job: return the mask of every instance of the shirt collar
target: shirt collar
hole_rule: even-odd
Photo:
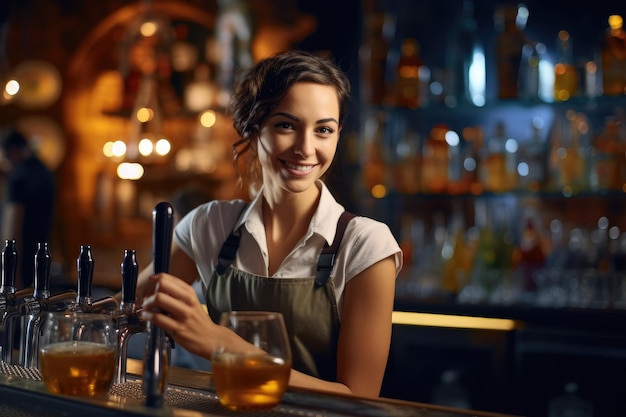
[[[345,209],[342,205],[337,202],[323,181],[317,179],[316,184],[321,190],[320,200],[316,211],[313,216],[310,226],[305,239],[309,238],[314,234],[320,235],[330,245],[334,238],[338,219]],[[245,221],[245,227],[250,232],[264,230],[262,215],[262,198],[263,190],[262,187],[256,197],[251,201],[247,219]]]

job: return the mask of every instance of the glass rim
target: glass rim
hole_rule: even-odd
[[[263,317],[271,317],[275,316],[283,318],[283,314],[279,312],[270,311],[252,310],[251,311],[245,310],[236,310],[232,311],[222,312],[221,315],[222,318],[232,316],[244,318]]]
[[[112,316],[107,314],[101,313],[93,313],[81,311],[73,311],[67,310],[65,311],[54,311],[48,312],[48,318],[55,317],[59,317],[70,318],[74,317],[79,318],[88,318],[94,320],[102,320],[113,321]]]

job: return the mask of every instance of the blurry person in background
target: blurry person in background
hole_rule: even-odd
[[[18,267],[16,273],[16,288],[24,288],[33,285],[34,275],[34,258],[37,248],[37,243],[47,241],[50,237],[54,212],[56,192],[55,178],[51,171],[36,155],[29,145],[27,138],[17,130],[9,128],[2,132],[0,139],[0,149],[2,153],[2,170],[6,180],[6,186],[5,203],[2,210],[2,239],[15,239],[18,251]]]

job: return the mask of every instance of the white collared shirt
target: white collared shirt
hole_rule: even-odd
[[[224,242],[232,230],[246,203],[240,199],[230,201],[213,201],[202,205],[192,211],[181,220],[175,228],[174,241],[188,255],[195,260],[203,286],[207,284],[216,266],[219,253]],[[393,255],[396,266],[396,278],[402,266],[402,254],[398,244],[387,225],[369,218],[357,216],[348,224],[331,276],[333,280],[340,316],[343,303],[343,293],[347,282],[368,267],[383,259]],[[321,191],[319,204],[305,235],[284,260],[273,276],[275,278],[294,278],[315,276],[318,258],[325,242],[331,244],[335,235],[337,222],[344,209],[335,199],[322,181],[317,181]],[[251,203],[248,217],[243,224],[239,249],[233,266],[249,273],[262,276],[268,276],[269,261],[264,224],[262,220],[262,191]]]

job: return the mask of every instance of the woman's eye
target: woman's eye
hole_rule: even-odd
[[[280,122],[275,125],[279,128],[285,129],[289,129],[293,128],[293,125],[291,123],[287,122]]]
[[[318,132],[324,134],[330,134],[334,133],[334,129],[333,129],[329,127],[322,127],[318,129]]]

